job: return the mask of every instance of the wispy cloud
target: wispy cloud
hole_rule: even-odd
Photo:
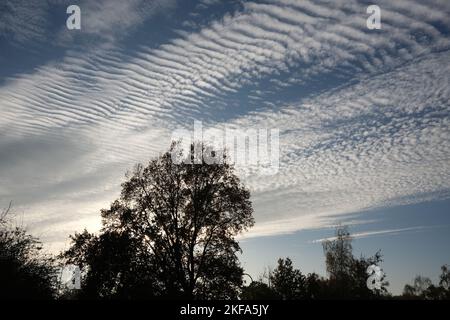
[[[92,41],[101,42],[107,41],[112,43],[130,34],[141,26],[147,20],[157,14],[163,13],[168,14],[176,5],[176,0],[130,0],[126,1],[116,0],[100,0],[96,1],[82,1],[79,5],[82,12],[82,31],[78,32],[72,32],[62,27],[57,40],[67,45],[73,42],[75,37],[79,40],[90,44]],[[71,0],[67,0],[67,6],[71,4]]]
[[[29,44],[33,42],[43,42],[49,39],[46,33],[48,26],[48,5],[47,1],[21,0],[4,0],[0,5],[0,41],[8,41],[17,45],[22,45]]]
[[[389,229],[381,230],[369,231],[354,233],[351,235],[353,239],[364,238],[380,235],[397,235],[401,233],[408,232],[419,231],[432,228],[437,228],[442,226],[419,226],[417,227],[402,228],[394,229]],[[325,238],[313,240],[312,239],[311,243],[321,243],[327,241],[333,241],[337,239],[337,237],[327,237],[329,238]]]
[[[95,41],[96,46],[104,42],[114,42],[135,30],[154,15],[162,13],[168,14],[170,10],[176,7],[176,0],[131,0],[127,1],[113,0],[102,0],[94,1],[84,0],[75,2],[70,0],[4,0],[0,6],[0,37],[18,45],[30,47],[37,43],[44,43],[59,46],[63,45],[70,46],[77,40],[90,46]],[[72,32],[66,28],[65,20],[67,19],[66,8],[74,3],[81,8],[81,32]],[[56,13],[57,19],[51,15]]]

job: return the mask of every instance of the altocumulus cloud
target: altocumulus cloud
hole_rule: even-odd
[[[251,187],[257,224],[246,236],[271,235],[332,224],[343,215],[371,208],[449,197],[449,93],[450,5],[447,1],[375,1],[382,9],[382,30],[372,31],[366,29],[365,1],[312,1],[276,0],[262,3],[249,1],[192,31],[182,31],[183,20],[164,42],[156,46],[144,44],[129,50],[121,43],[133,29],[145,28],[152,15],[142,12],[139,1],[106,5],[105,15],[91,20],[85,36],[103,38],[109,46],[101,47],[85,42],[82,51],[69,49],[61,59],[46,62],[31,71],[9,76],[0,88],[0,144],[2,148],[0,159],[0,199],[6,203],[11,198],[25,214],[26,222],[56,246],[60,246],[67,233],[86,225],[98,227],[98,211],[116,197],[123,172],[137,161],[144,161],[167,148],[172,130],[181,126],[190,128],[196,118],[211,127],[260,128],[280,128],[280,172],[272,176],[247,175],[242,178]],[[45,23],[38,19],[35,23],[38,27],[20,34],[18,25],[9,27],[17,29],[15,39],[35,38],[45,42]],[[56,40],[68,44],[72,38],[61,29]],[[22,8],[11,5],[10,15],[20,20]],[[94,7],[87,16],[100,14]],[[221,4],[207,2],[208,9]],[[191,21],[200,11],[185,17]],[[170,10],[177,10],[179,4],[170,6]],[[49,14],[44,10],[39,16],[44,17]],[[2,24],[0,31],[9,30]]]

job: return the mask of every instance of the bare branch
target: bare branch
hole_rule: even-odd
[[[4,209],[0,215],[0,222],[3,222],[4,221],[6,216],[9,212],[12,206],[12,201],[10,201],[8,206],[5,210]]]

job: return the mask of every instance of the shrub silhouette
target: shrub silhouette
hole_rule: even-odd
[[[56,275],[57,271],[54,259],[41,253],[42,245],[37,238],[30,235],[22,228],[13,225],[7,220],[6,216],[10,207],[0,215],[0,299],[50,299],[55,297],[56,293]]]
[[[439,278],[439,284],[437,285],[433,284],[429,278],[420,276],[421,275],[416,276],[414,280],[412,285],[406,284],[404,288],[402,298],[407,299],[414,299],[437,300],[450,300],[450,271],[447,265],[443,265],[441,268],[441,274]]]

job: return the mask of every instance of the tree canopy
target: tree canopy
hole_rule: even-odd
[[[325,256],[326,268],[329,275],[327,294],[328,298],[353,299],[361,298],[363,299],[378,298],[387,293],[387,286],[390,284],[385,280],[386,276],[383,272],[380,278],[380,288],[372,290],[367,287],[367,280],[369,276],[367,272],[369,266],[379,266],[383,261],[380,251],[376,252],[373,256],[367,258],[363,256],[356,258],[353,256],[352,239],[347,227],[343,226],[336,227],[335,237],[322,243]]]
[[[149,162],[147,166],[137,165],[132,172],[127,174],[127,179],[123,184],[120,198],[113,202],[109,208],[101,211],[103,227],[99,235],[90,234],[86,231],[72,236],[72,246],[61,255],[66,261],[83,266],[83,290],[89,296],[97,294],[102,297],[140,297],[143,293],[157,297],[212,298],[236,298],[242,283],[242,270],[237,257],[240,247],[234,236],[253,225],[252,208],[249,191],[242,185],[232,166],[225,161],[217,164],[193,163],[174,161],[173,155],[178,145],[173,144],[168,152]],[[189,153],[182,156],[193,157],[194,145]]]
[[[0,219],[0,298],[17,299],[50,299],[56,296],[57,283],[56,278],[57,270],[55,262],[53,258],[42,253],[42,244],[38,239],[27,233],[25,229],[21,227],[15,226],[7,218],[11,205],[7,209],[1,212]]]
[[[436,286],[428,277],[419,276],[421,275],[416,276],[412,284],[406,284],[403,291],[403,298],[410,299],[442,300],[450,300],[450,270],[447,264],[441,267],[441,273],[439,278],[439,282]]]

